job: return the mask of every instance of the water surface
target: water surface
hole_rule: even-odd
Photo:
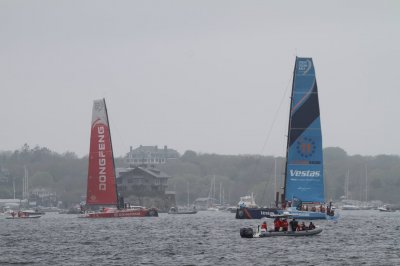
[[[240,227],[255,227],[262,221],[258,220],[235,220],[234,214],[226,212],[200,212],[194,215],[176,215],[160,214],[160,217],[144,218],[94,219],[80,219],[75,215],[48,213],[38,219],[26,219],[14,220],[0,219],[0,264],[17,265],[21,264],[30,265],[296,265],[400,265],[400,212],[390,213],[382,213],[375,210],[368,211],[341,211],[340,220],[336,223],[328,221],[315,221],[325,230],[319,235],[308,237],[284,237],[253,239],[242,239],[239,234]],[[271,225],[273,221],[266,221]]]

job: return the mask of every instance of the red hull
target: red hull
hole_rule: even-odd
[[[85,214],[82,218],[111,218],[132,217],[143,217],[158,216],[158,212],[156,210],[150,209],[151,210],[144,209],[136,210],[132,210],[126,209],[128,210],[115,210],[104,212],[97,212]]]

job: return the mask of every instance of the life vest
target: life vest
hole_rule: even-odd
[[[288,227],[288,222],[286,221],[282,221],[281,225],[282,227],[287,229]]]
[[[267,225],[268,224],[264,223],[261,225],[261,229],[265,229],[266,230],[267,229]]]

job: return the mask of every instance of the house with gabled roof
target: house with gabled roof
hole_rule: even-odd
[[[136,166],[120,170],[117,179],[117,185],[119,194],[123,197],[125,202],[134,205],[138,205],[148,207],[155,207],[162,211],[167,211],[170,207],[175,206],[175,193],[169,192],[167,191],[168,183],[168,179],[172,177],[153,166]]]

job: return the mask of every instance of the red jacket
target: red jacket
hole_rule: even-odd
[[[276,221],[274,221],[274,227],[276,228],[280,228],[282,225],[282,221],[278,220]]]
[[[286,221],[282,221],[281,224],[282,227],[286,229],[288,229],[288,222]]]
[[[263,229],[267,230],[267,225],[268,224],[264,223],[261,225],[261,229]]]

